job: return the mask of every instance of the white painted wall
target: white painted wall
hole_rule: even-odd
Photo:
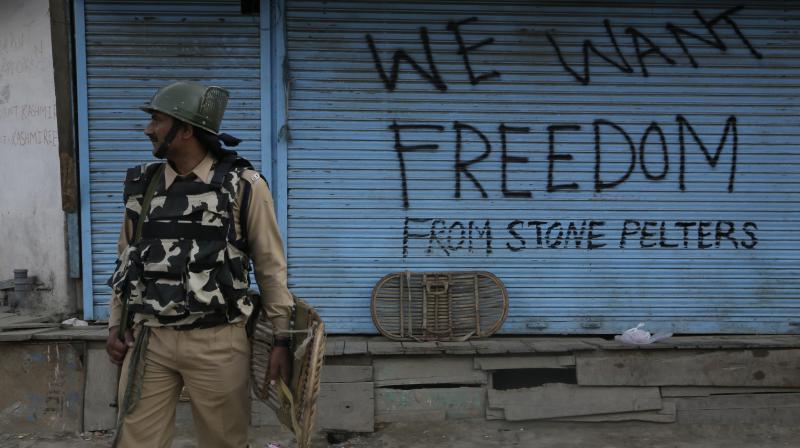
[[[61,208],[60,176],[50,19],[47,0],[3,0],[0,4],[0,182],[0,280],[11,279],[15,268],[27,268],[31,276],[37,276],[52,291],[40,291],[31,298],[30,304],[36,308],[56,312],[68,311],[74,303],[70,298],[71,285],[68,278],[65,227],[65,215]]]

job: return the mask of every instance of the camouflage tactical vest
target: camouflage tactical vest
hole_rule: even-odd
[[[125,183],[124,197],[127,217],[132,221],[135,229],[140,219],[144,219],[140,241],[131,241],[127,249],[120,255],[117,267],[108,283],[121,300],[127,299],[129,313],[155,317],[160,325],[181,324],[218,324],[246,319],[251,314],[253,306],[247,295],[249,284],[249,259],[245,252],[244,237],[237,241],[232,211],[242,173],[252,167],[246,159],[229,156],[217,162],[213,170],[213,178],[208,184],[198,181],[176,182],[165,192],[163,175],[159,180],[147,216],[141,216],[143,199],[151,178],[161,163],[152,163],[129,169]]]

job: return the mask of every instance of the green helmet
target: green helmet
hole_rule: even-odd
[[[226,89],[215,86],[205,86],[191,82],[177,81],[158,90],[147,104],[140,106],[143,111],[150,113],[157,111],[215,134],[219,134],[219,130],[226,106],[229,94]]]

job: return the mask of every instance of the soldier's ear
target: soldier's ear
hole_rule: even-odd
[[[194,128],[192,125],[182,122],[178,133],[181,139],[187,140],[192,138],[195,134]]]

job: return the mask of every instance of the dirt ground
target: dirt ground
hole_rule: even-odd
[[[784,426],[775,425],[767,426],[722,425],[701,426],[629,422],[625,423],[570,423],[536,422],[511,423],[502,421],[459,420],[433,423],[399,423],[379,426],[375,433],[356,435],[339,434],[331,435],[320,433],[315,436],[313,448],[331,447],[338,448],[425,448],[429,447],[454,448],[524,447],[537,448],[567,448],[580,447],[603,448],[745,448],[800,447],[800,425]],[[109,446],[111,435],[106,433],[88,433],[84,434],[0,434],[0,448],[96,448]],[[251,447],[264,448],[268,442],[276,442],[287,448],[295,447],[290,434],[281,428],[262,427],[251,429]],[[189,428],[179,429],[172,448],[191,448],[197,446]]]

